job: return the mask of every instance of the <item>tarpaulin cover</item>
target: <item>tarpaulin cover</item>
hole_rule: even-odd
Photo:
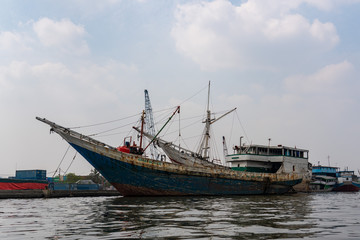
[[[0,182],[0,190],[20,190],[39,189],[47,189],[48,185],[47,183],[28,182]]]

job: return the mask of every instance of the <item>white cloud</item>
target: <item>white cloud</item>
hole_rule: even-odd
[[[265,91],[265,87],[264,86],[260,84],[254,83],[255,84],[251,84],[251,89],[257,93],[263,93]]]
[[[126,65],[112,61],[103,65],[89,64],[84,63],[83,67],[72,69],[60,62],[47,62],[32,65],[26,62],[15,61],[7,66],[0,66],[0,97],[4,100],[0,107],[6,111],[11,111],[11,109],[26,108],[35,112],[41,109],[47,109],[46,110],[59,108],[61,112],[65,109],[76,112],[77,110],[69,106],[77,105],[80,106],[95,106],[103,104],[107,106],[106,102],[117,102],[120,96],[128,96],[126,91],[121,87],[130,79],[129,75],[136,75],[136,71],[134,66],[127,67]]]
[[[190,58],[204,69],[213,70],[220,68],[247,68],[254,65],[271,64],[279,59],[293,56],[298,53],[304,54],[316,52],[320,53],[333,48],[339,41],[335,26],[331,22],[322,23],[318,19],[311,21],[303,16],[293,12],[305,1],[267,1],[251,0],[238,6],[233,5],[227,0],[217,0],[210,2],[200,2],[178,5],[175,15],[176,22],[172,29],[172,35],[179,52]]]
[[[83,38],[86,36],[86,32],[83,26],[74,24],[73,22],[68,19],[63,19],[60,21],[55,21],[51,19],[47,18],[42,18],[33,24],[33,29],[39,39],[44,46],[49,47],[59,48],[66,52],[73,53],[80,55],[89,53],[89,49],[86,42]]]
[[[26,45],[27,37],[19,33],[15,32],[6,31],[4,32],[0,32],[0,51],[5,51],[9,52],[14,51],[26,51],[31,49]]]
[[[314,6],[321,10],[326,11],[330,11],[341,5],[348,4],[359,3],[360,1],[358,0],[303,0],[308,4]]]
[[[321,92],[321,93],[337,91],[341,85],[344,85],[349,77],[349,76],[353,71],[353,65],[347,61],[343,61],[343,62],[336,64],[327,65],[316,72],[312,74],[308,75],[298,75],[289,77],[284,80],[285,85],[286,89],[292,92],[299,92],[312,93]]]
[[[294,14],[292,15],[287,15],[280,19],[272,19],[268,20],[267,25],[264,31],[264,34],[267,39],[273,41],[293,41],[297,42],[296,38],[297,39],[307,39],[313,41],[313,45],[318,45],[322,44],[324,49],[328,48],[330,49],[334,47],[339,41],[339,37],[337,34],[335,26],[331,23],[322,23],[317,19],[314,20],[312,24],[306,19],[302,16],[298,14]]]
[[[142,89],[141,85],[133,81],[137,74],[137,67],[133,65],[128,65],[112,60],[99,64],[85,62],[78,64],[82,67],[76,67],[57,62],[30,63],[25,61],[14,61],[6,65],[0,65],[0,108],[4,115],[0,121],[3,126],[10,126],[1,132],[5,140],[0,143],[8,150],[4,158],[15,160],[20,168],[34,168],[38,165],[42,168],[54,170],[59,162],[55,161],[45,161],[39,157],[38,152],[39,147],[44,150],[41,155],[53,158],[64,154],[61,144],[66,143],[55,136],[48,137],[48,129],[37,122],[34,116],[46,117],[66,126],[98,122],[115,118],[124,115],[123,111],[131,114],[139,110],[134,108],[134,98],[131,89],[135,89],[140,92],[137,86]],[[31,146],[28,151],[18,151],[18,139],[29,143],[27,147]],[[84,168],[74,165],[81,164],[79,157],[72,168],[82,172]],[[7,165],[4,171],[11,172],[12,166]],[[113,143],[119,144],[119,139],[115,137]],[[57,144],[49,144],[50,142],[61,140]],[[85,129],[89,132],[95,129]],[[29,158],[35,160],[29,162]],[[84,160],[85,166],[89,166]]]
[[[287,15],[280,19],[272,18],[268,20],[266,25],[264,28],[264,34],[267,39],[272,40],[282,39],[285,38],[298,37],[307,32],[310,26],[309,22],[303,16],[296,14],[292,15]]]
[[[237,106],[241,107],[249,104],[253,104],[254,101],[253,101],[252,97],[248,95],[243,94],[241,95],[230,95],[232,96],[223,95],[219,96],[219,100],[220,100],[225,103],[223,104],[226,106]]]
[[[319,9],[326,11],[327,11],[331,10],[334,6],[334,2],[336,2],[333,0],[306,0],[306,2],[310,5],[312,5],[318,8]]]
[[[310,28],[310,32],[314,39],[318,40],[319,43],[323,43],[327,42],[329,47],[333,47],[334,46],[339,42],[339,38],[336,32],[336,30],[335,26],[331,23],[322,23],[317,19],[316,18]]]

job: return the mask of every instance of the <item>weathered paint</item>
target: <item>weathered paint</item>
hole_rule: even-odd
[[[262,181],[257,177],[253,176],[252,180],[247,178],[241,179],[223,178],[216,174],[212,176],[205,173],[198,172],[193,174],[189,173],[178,173],[160,170],[156,169],[156,166],[164,165],[165,163],[143,158],[138,158],[133,162],[140,162],[144,165],[138,165],[116,160],[104,155],[99,154],[76,145],[72,144],[73,147],[111,183],[113,184],[122,195],[127,196],[138,195],[136,196],[153,195],[235,195],[259,194],[270,193],[283,193],[288,192],[290,188],[301,180],[295,180],[271,182],[269,178]]]

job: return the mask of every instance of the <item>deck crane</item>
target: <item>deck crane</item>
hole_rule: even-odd
[[[145,96],[145,117],[146,119],[144,129],[145,131],[153,136],[155,136],[156,133],[155,128],[153,117],[152,109],[150,100],[149,95],[147,90],[146,89],[144,90]],[[157,159],[159,158],[159,154],[153,142],[149,147],[151,156],[153,159]]]

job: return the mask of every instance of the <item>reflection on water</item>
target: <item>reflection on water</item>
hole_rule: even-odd
[[[139,198],[72,198],[50,199],[26,199],[0,200],[0,239],[297,239],[319,238],[334,239],[360,239],[360,208],[359,193],[324,193],[322,194],[297,194],[273,196],[203,197]]]

